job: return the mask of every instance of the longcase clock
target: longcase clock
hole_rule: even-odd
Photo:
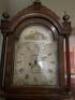
[[[70,86],[70,70],[69,51],[69,36],[71,32],[71,24],[69,20],[69,16],[67,15],[66,14],[63,18],[63,22],[61,24],[59,20],[59,18],[55,13],[44,6],[39,2],[35,1],[32,5],[23,10],[17,14],[11,19],[10,18],[2,19],[1,24],[1,28],[3,36],[3,43],[2,52],[0,77],[1,83],[0,81],[1,94],[8,99],[11,100],[15,99],[20,100],[24,99],[29,100],[62,100],[64,94],[69,92],[71,87]],[[65,69],[64,66],[64,44],[65,42],[66,54],[66,67]],[[65,75],[65,70],[66,68],[66,73]]]

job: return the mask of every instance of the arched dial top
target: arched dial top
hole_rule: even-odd
[[[58,41],[54,40],[52,31],[48,28],[42,25],[37,24],[35,25],[30,25],[28,26],[22,31],[18,40],[16,40],[15,45],[15,49],[14,68],[13,85],[20,86],[38,85],[36,86],[43,85],[56,86],[58,82],[56,81],[58,80],[57,73],[57,66],[58,62],[57,57],[57,42]]]

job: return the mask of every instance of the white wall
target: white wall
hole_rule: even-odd
[[[0,15],[4,12],[6,11],[6,2],[5,1],[7,0],[0,0]]]

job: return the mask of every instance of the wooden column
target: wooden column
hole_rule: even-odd
[[[66,85],[66,91],[70,92],[71,88],[71,72],[70,59],[70,52],[69,43],[69,39],[71,32],[72,28],[71,27],[71,21],[70,23],[69,19],[70,18],[67,14],[63,16],[63,22],[64,20],[63,25],[63,35],[65,40],[65,44],[66,56],[65,54],[66,60],[66,72],[67,78],[66,80],[67,84],[66,82],[67,87]]]

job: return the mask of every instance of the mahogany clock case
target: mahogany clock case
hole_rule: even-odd
[[[65,91],[68,85],[65,82],[65,75],[64,70],[65,72],[64,65],[64,39],[63,32],[65,32],[61,29],[64,29],[62,24],[60,24],[59,19],[59,17],[53,12],[44,6],[39,2],[34,2],[33,5],[29,6],[28,8],[24,9],[11,19],[3,19],[2,22],[1,28],[3,36],[3,48],[2,52],[1,69],[0,74],[1,76],[0,78],[1,82],[0,81],[1,88],[2,92],[3,90],[3,95],[7,97],[28,98],[28,99],[33,98],[49,98],[55,97],[53,98],[58,97],[60,98],[61,96]],[[33,85],[34,84],[27,85],[27,84],[16,86],[18,85],[13,85],[14,67],[14,63],[15,49],[15,45],[16,41],[18,41],[21,35],[21,32],[28,27],[33,26],[42,26],[46,28],[51,32],[54,43],[56,40],[57,44],[57,75],[56,73],[57,79],[57,84],[54,86],[46,84],[47,85],[39,85],[37,84]],[[68,77],[68,81],[70,78],[70,77]],[[68,34],[65,36],[68,37]],[[69,73],[70,70],[68,70],[68,73]],[[67,74],[68,75],[70,76],[70,74]],[[68,58],[69,60],[69,55]]]

